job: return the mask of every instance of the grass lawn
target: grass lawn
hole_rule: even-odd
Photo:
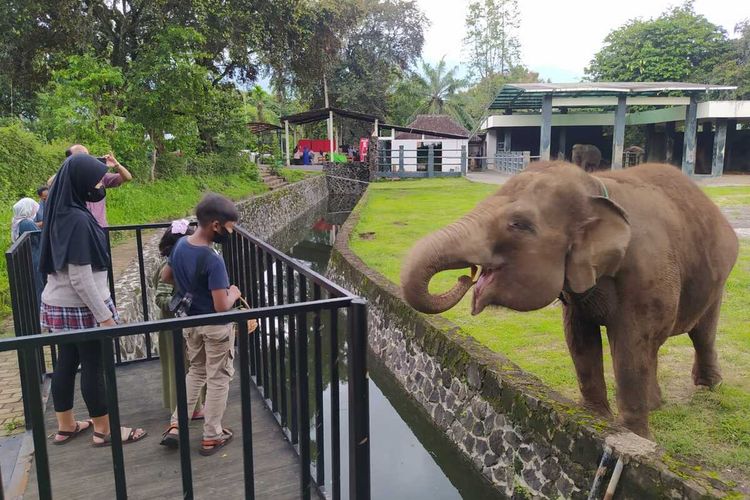
[[[286,182],[291,183],[297,182],[311,176],[320,175],[322,174],[322,172],[314,171],[309,171],[300,169],[288,168],[285,167],[280,170],[280,175]]]
[[[669,340],[660,351],[659,377],[666,403],[660,410],[651,413],[650,422],[655,439],[672,455],[696,460],[712,469],[720,469],[725,476],[747,485],[750,481],[750,314],[750,242],[743,241],[739,260],[730,278],[723,307],[718,340],[724,383],[717,391],[695,390],[690,375],[693,351],[688,335],[682,335]],[[461,179],[432,179],[413,181],[382,182],[370,184],[368,200],[350,242],[351,247],[368,265],[398,284],[401,261],[418,238],[451,222],[470,210],[481,200],[496,190],[498,186],[474,183]],[[532,313],[520,313],[499,309],[488,309],[474,318],[470,314],[470,292],[457,306],[443,314],[490,349],[502,353],[558,391],[574,400],[578,398],[577,382],[564,339],[559,306],[551,306]],[[744,187],[709,187],[704,190],[722,206],[750,205],[750,186]],[[448,271],[435,276],[429,288],[434,291],[448,289],[462,271]],[[615,408],[612,368],[605,335],[605,368],[611,404]],[[363,238],[363,233],[375,233]]]

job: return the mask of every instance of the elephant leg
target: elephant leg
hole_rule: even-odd
[[[718,358],[715,346],[715,340],[721,302],[721,298],[710,306],[689,334],[695,349],[694,363],[692,369],[692,377],[695,385],[701,385],[711,387],[718,385],[722,380],[718,363]]]
[[[648,389],[648,406],[649,410],[655,410],[661,407],[663,403],[663,399],[660,387],[658,381],[658,352],[659,346],[655,346],[651,355],[651,364],[653,367],[649,374]]]
[[[616,382],[616,396],[619,414],[618,421],[627,428],[639,435],[646,438],[650,438],[648,419],[650,403],[650,398],[656,378],[656,368],[653,364],[653,353],[647,346],[643,346],[642,339],[651,336],[639,328],[618,326],[608,326],[608,333]]]
[[[563,307],[564,323],[566,340],[575,368],[583,405],[598,414],[608,418],[613,417],[607,398],[606,386],[604,378],[601,334],[599,325],[584,320],[576,315],[574,306],[567,305]]]

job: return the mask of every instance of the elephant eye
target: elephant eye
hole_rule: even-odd
[[[531,223],[527,221],[523,220],[512,220],[508,225],[509,229],[517,231],[521,231],[533,233],[535,232],[533,227]]]

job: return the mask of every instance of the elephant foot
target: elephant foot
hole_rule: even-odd
[[[580,403],[583,407],[595,414],[607,419],[611,420],[613,419],[613,415],[609,406],[608,403],[598,403],[582,400]]]
[[[693,365],[692,374],[693,381],[696,386],[705,386],[712,389],[718,387],[722,382],[722,378],[718,369],[711,367],[700,367]]]
[[[648,424],[648,420],[647,416],[630,416],[626,414],[618,417],[618,423],[641,437],[652,440]]]

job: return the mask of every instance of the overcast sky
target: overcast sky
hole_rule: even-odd
[[[584,68],[602,45],[604,39],[609,32],[634,17],[649,18],[656,17],[670,6],[681,5],[682,1],[658,0],[519,0],[521,23],[519,34],[523,63],[532,70],[539,72],[541,77],[556,82],[578,81],[583,75]],[[464,62],[466,57],[462,50],[465,14],[469,0],[416,0],[432,23],[426,30],[423,59],[435,63],[444,55],[449,65],[458,65]],[[732,35],[735,25],[740,21],[750,17],[750,0],[694,0],[695,11],[705,16],[712,22],[722,26]]]

